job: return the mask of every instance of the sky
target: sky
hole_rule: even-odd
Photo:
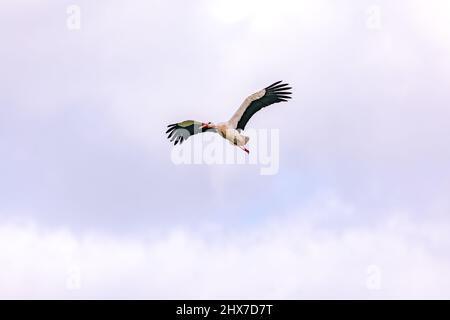
[[[0,3],[0,267],[0,298],[51,299],[312,299],[450,299],[450,90],[450,4],[445,0],[353,1],[260,0],[132,1],[89,1],[7,0]],[[175,148],[165,138],[166,125],[188,119],[218,122],[229,119],[245,97],[281,79],[293,86],[293,100],[266,108],[254,116],[247,126],[252,129],[279,130],[276,174],[262,175],[258,164],[174,164],[172,152],[188,149],[201,138],[197,136]],[[249,146],[252,155],[259,147],[251,139]],[[219,144],[219,136],[210,143]]]

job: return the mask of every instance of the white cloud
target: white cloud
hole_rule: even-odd
[[[450,3],[445,0],[433,0],[425,2],[416,0],[416,1],[410,3],[408,7],[412,13],[415,21],[418,25],[420,27],[419,32],[423,31],[437,41],[448,48],[450,44],[449,38],[450,36]]]
[[[300,212],[284,219],[272,220],[249,231],[232,233],[214,232],[213,236],[187,229],[174,229],[162,236],[144,240],[87,234],[78,237],[66,230],[47,230],[31,225],[3,223],[0,227],[0,297],[7,298],[234,298],[448,298],[450,294],[450,282],[448,275],[450,261],[444,253],[450,243],[446,225],[437,223],[417,224],[409,220],[406,215],[399,214],[372,227],[357,228],[331,232],[307,222],[303,217],[312,213]],[[380,286],[370,287],[374,271]]]
[[[177,9],[163,1],[102,4],[82,1],[83,31],[69,34],[65,26],[66,5],[32,3],[25,12],[16,2],[2,2],[1,34],[5,40],[2,68],[5,72],[2,115],[4,137],[0,142],[4,151],[1,189],[3,208],[34,208],[30,216],[38,225],[0,224],[0,297],[105,297],[186,298],[449,297],[448,223],[441,224],[435,220],[448,217],[448,108],[446,86],[450,73],[447,50],[428,49],[430,42],[448,49],[449,16],[447,1],[415,2],[415,8],[403,15],[406,2],[382,6],[383,24],[377,33],[365,29],[365,6],[286,0],[274,7],[267,1],[217,1],[198,7],[179,3]],[[163,135],[166,123],[190,118],[216,121],[228,118],[245,96],[280,77],[294,85],[295,99],[282,107],[269,109],[251,119],[253,128],[283,128],[281,175],[270,180],[228,167],[174,168],[169,161],[170,147]],[[73,230],[45,229],[49,224],[98,229],[122,224],[125,211],[130,229],[157,223],[164,218],[185,225],[154,239],[128,239],[116,235],[80,234]],[[279,217],[278,208],[290,209],[308,196],[326,188],[337,188],[336,193],[356,203],[348,206],[332,199],[324,208],[309,207],[284,220]],[[211,237],[188,227],[187,220],[217,221],[224,230],[243,229],[232,234],[222,231]],[[395,206],[410,208],[410,215],[379,212],[380,223],[371,227],[375,213],[358,209],[359,204],[369,209],[375,202],[378,207]],[[366,283],[374,270],[380,271],[381,290],[367,290]],[[420,210],[431,207],[427,223],[410,218],[425,219]],[[151,152],[152,157],[144,157],[133,142]],[[259,226],[261,216],[278,218]],[[231,187],[240,201],[228,201]],[[187,185],[187,189],[176,193],[175,186]],[[269,189],[272,197],[259,197]],[[351,222],[360,226],[346,227]]]
[[[208,13],[219,22],[227,24],[233,24],[243,22],[248,22],[254,31],[259,31],[272,32],[276,31],[282,27],[289,25],[286,20],[291,20],[295,19],[299,26],[306,22],[309,23],[328,18],[328,8],[332,5],[327,1],[315,1],[315,2],[300,0],[282,0],[277,2],[275,6],[273,2],[266,0],[248,0],[244,1],[232,0],[213,0],[206,3],[208,9]]]

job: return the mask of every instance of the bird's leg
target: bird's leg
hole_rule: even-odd
[[[244,146],[239,146],[240,148],[248,154],[249,154],[249,150]]]

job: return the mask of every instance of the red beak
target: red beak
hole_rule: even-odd
[[[203,129],[201,130],[205,129],[209,128],[209,127],[208,123],[202,123],[202,126],[201,124],[200,129]]]

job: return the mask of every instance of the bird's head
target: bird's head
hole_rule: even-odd
[[[216,128],[216,125],[211,122],[206,122],[208,123],[202,123],[200,127],[201,130],[214,129]]]

